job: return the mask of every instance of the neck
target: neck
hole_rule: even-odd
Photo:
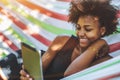
[[[80,45],[77,45],[77,49],[81,55],[85,50],[89,47],[80,47]]]
[[[86,49],[87,48],[81,48],[81,53],[83,53]]]

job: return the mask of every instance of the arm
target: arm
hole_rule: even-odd
[[[43,71],[45,71],[49,65],[56,55],[59,50],[61,50],[61,49],[69,39],[71,37],[67,36],[57,36],[51,44],[46,52],[43,54],[42,59]]]
[[[67,36],[57,36],[53,41],[46,52],[43,54],[42,59],[43,70],[45,71],[46,69],[49,65],[57,53],[64,45],[69,39],[71,37]],[[22,70],[20,72],[20,80],[29,80],[32,79],[30,80],[34,79],[28,74],[30,73],[27,73],[24,69],[24,67],[22,67]],[[24,65],[23,64],[23,66],[24,66]]]
[[[89,67],[89,66],[93,60],[96,56],[96,55],[101,48],[105,45],[107,44],[104,40],[100,39],[101,40],[98,40],[89,46],[87,50],[85,51],[72,62],[66,70],[64,74],[64,76],[67,76],[80,71],[88,67]]]
[[[96,54],[95,60],[89,65],[91,66],[95,65],[110,59],[112,58],[109,54],[109,45],[107,44],[103,46],[100,50],[98,54],[97,56]]]

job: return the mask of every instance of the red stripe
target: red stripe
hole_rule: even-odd
[[[69,20],[68,19],[68,16],[54,12],[40,6],[39,6],[27,1],[28,0],[17,0],[17,1],[30,8],[34,10],[38,10],[39,12],[51,17],[65,21]]]
[[[108,52],[113,52],[119,50],[120,50],[120,42],[115,43],[108,46],[110,46],[110,51]]]
[[[32,36],[47,46],[49,46],[51,42],[52,41],[50,41],[43,37],[38,34],[33,34],[30,36]],[[27,26],[12,16],[7,14],[6,14],[11,20],[23,30],[26,30],[27,28]],[[110,51],[108,52],[113,52],[120,49],[120,42],[115,43],[108,46],[110,46]],[[2,12],[5,14],[5,12],[1,11]],[[2,8],[1,7],[1,9],[2,9]],[[27,29],[27,31],[28,31],[28,30]]]
[[[68,21],[68,16],[66,15],[61,14],[54,12],[42,7],[39,5],[39,6],[30,2],[29,2],[26,0],[17,0],[17,1],[30,8],[34,10],[38,10],[39,12],[51,17],[65,21]],[[72,0],[58,0],[61,1],[70,2]],[[118,11],[117,17],[120,18],[120,11]]]
[[[19,49],[13,42],[8,39],[5,35],[0,32],[0,40],[4,41],[9,47],[15,51]]]
[[[15,51],[19,49],[16,45],[9,40],[5,35],[0,32],[0,40],[4,41],[11,49],[15,50]],[[0,12],[2,12],[2,8],[0,6]]]
[[[6,12],[2,10],[1,12],[14,22],[18,27],[25,31],[33,37],[35,38],[44,44],[44,45],[49,46],[51,42],[52,41],[50,41],[42,36],[38,34],[34,33],[30,34],[31,32],[32,31],[28,29],[26,25],[19,20],[14,17]],[[1,7],[1,9],[2,9],[2,8]]]
[[[30,36],[32,36],[38,40],[39,41],[43,43],[47,46],[49,46],[51,42],[51,41],[48,40],[42,36],[41,36],[37,34],[33,34]]]
[[[116,73],[118,74],[115,74],[103,77],[104,78],[95,79],[98,80],[108,80],[113,78],[120,77],[120,73]]]
[[[118,10],[118,12],[117,17],[120,18],[120,10]]]

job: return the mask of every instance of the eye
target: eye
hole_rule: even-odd
[[[81,28],[77,23],[76,28],[76,30],[80,30]]]
[[[92,31],[94,29],[88,28],[84,29],[88,32]]]

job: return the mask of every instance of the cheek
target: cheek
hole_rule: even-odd
[[[75,32],[78,37],[79,32],[77,31]]]
[[[93,42],[94,41],[100,38],[100,34],[94,33],[89,33],[87,34],[86,35],[86,36],[89,40]]]

